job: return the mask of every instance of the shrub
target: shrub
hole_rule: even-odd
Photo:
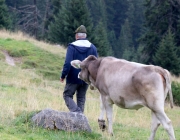
[[[174,101],[175,104],[179,106],[180,104],[180,83],[178,82],[173,81],[172,84],[172,90]]]

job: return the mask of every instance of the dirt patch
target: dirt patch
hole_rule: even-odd
[[[7,63],[8,64],[12,66],[13,66],[17,65],[14,63],[21,63],[22,62],[22,58],[12,57],[9,55],[7,51],[2,51],[5,57],[5,59]]]

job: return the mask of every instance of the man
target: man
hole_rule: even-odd
[[[78,60],[82,61],[83,60],[90,55],[93,55],[97,57],[97,50],[95,46],[90,42],[86,39],[87,33],[86,29],[84,25],[82,25],[76,29],[75,33],[75,37],[76,41],[73,42],[68,45],[65,62],[63,68],[60,80],[63,84],[65,77],[66,79],[66,83],[65,88],[63,93],[63,97],[68,108],[71,112],[76,112],[83,113],[84,111],[84,107],[86,96],[86,92],[88,88],[88,85],[83,81],[78,78],[78,74],[80,71],[80,70],[73,68],[70,63],[73,60]],[[75,94],[76,91],[77,104],[75,103],[73,99],[73,95]]]

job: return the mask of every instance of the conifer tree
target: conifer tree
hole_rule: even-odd
[[[132,52],[130,47],[129,47],[127,48],[126,48],[123,52],[122,58],[126,60],[131,61],[132,57]]]
[[[150,57],[149,58],[146,63],[153,63],[153,56],[155,55],[157,48],[157,47],[161,41],[162,38],[169,28],[175,36],[175,40],[178,46],[180,45],[180,41],[178,29],[178,21],[180,18],[178,15],[180,14],[180,5],[177,1],[171,0],[173,1],[167,0],[157,0],[153,1],[149,0],[146,0],[146,5],[145,3],[146,9],[145,16],[146,20],[145,27],[146,27],[146,31],[144,35],[141,38],[141,42],[144,43],[145,48],[144,49],[144,53],[148,55]]]
[[[180,72],[180,60],[177,54],[177,49],[176,45],[174,41],[174,34],[169,30],[167,34],[165,36],[161,41],[156,53],[154,57],[153,58],[154,63],[157,65],[161,66],[166,69],[170,71],[174,74],[178,75]]]
[[[112,48],[110,46],[109,41],[108,43],[107,33],[103,25],[102,21],[99,21],[99,22],[95,29],[95,34],[94,43],[93,41],[94,45],[98,48],[97,49],[99,56],[106,56],[113,55]]]
[[[136,49],[137,49],[138,45],[139,45],[138,38],[142,35],[143,31],[144,17],[145,6],[144,5],[144,0],[139,0],[133,1],[135,0],[129,0],[129,6],[127,14],[127,18],[129,22],[129,26],[131,31],[132,37],[132,42],[131,42]]]
[[[119,55],[122,57],[124,49],[125,50],[127,51],[128,50],[130,51],[129,54],[131,51],[130,52],[131,48],[133,48],[132,39],[132,35],[129,23],[129,21],[127,18],[124,24],[123,23],[121,30],[119,40],[119,50],[121,51]],[[129,58],[128,60],[130,60]]]
[[[6,3],[5,5],[5,0],[0,0],[0,29],[5,28],[6,29],[10,29],[11,27],[11,20],[8,13],[8,9]]]
[[[127,16],[127,12],[129,4],[129,1],[127,0],[104,0],[106,4],[107,18],[107,26],[109,31],[113,30],[115,32],[116,38],[118,38],[120,33],[121,27],[121,26],[124,22]]]
[[[115,55],[119,53],[117,51],[119,51],[119,49],[117,50],[116,49],[118,45],[118,42],[116,38],[115,33],[112,29],[111,31],[106,31],[109,33],[107,33],[109,44],[110,42],[110,46],[112,46],[113,54],[113,56],[117,56]]]
[[[140,44],[134,53],[135,53],[134,61],[136,62],[143,63],[145,62],[143,61],[147,61],[146,58],[147,60],[149,56],[148,56],[143,53],[144,47],[142,44]]]
[[[88,39],[91,39],[92,37],[92,22],[90,16],[85,0],[69,0],[64,3],[63,3],[59,12],[57,16],[55,16],[55,21],[50,24],[49,29],[49,34],[48,34],[50,42],[59,43],[63,45],[67,46],[67,44],[73,41],[74,41],[75,36],[73,33],[77,27],[78,27],[83,24],[86,27],[87,31]]]

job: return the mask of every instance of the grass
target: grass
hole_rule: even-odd
[[[85,110],[85,114],[89,121],[93,133],[78,132],[74,133],[55,130],[50,130],[34,127],[31,123],[30,119],[33,113],[48,108],[61,111],[68,111],[65,105],[62,94],[64,87],[64,83],[59,83],[59,74],[62,68],[65,54],[65,49],[49,44],[43,42],[39,42],[33,39],[19,33],[14,34],[3,31],[0,34],[0,50],[6,50],[12,55],[16,57],[21,58],[21,62],[16,63],[16,66],[11,66],[6,63],[3,53],[0,51],[0,109],[1,107],[0,116],[0,140],[60,140],[58,139],[68,140],[143,140],[148,139],[150,132],[151,112],[147,108],[143,108],[137,111],[133,110],[125,110],[114,106],[113,121],[114,137],[109,136],[107,132],[101,132],[98,127],[97,119],[99,114],[99,92],[88,90]],[[165,110],[168,116],[172,120],[177,140],[180,139],[180,108],[177,106],[170,110],[169,104],[165,105]],[[156,140],[168,140],[167,134],[161,126],[158,130],[156,136]],[[175,80],[179,80],[178,76]]]
[[[60,72],[59,72],[63,65],[63,56],[57,54],[53,54],[41,48],[35,46],[35,45],[28,41],[18,41],[13,39],[7,38],[9,39],[0,39],[0,49],[2,50],[6,50],[9,54],[10,56],[21,59],[21,63],[20,64],[21,68],[26,69],[35,69],[38,74],[40,74],[46,78],[59,80],[57,79],[59,79]]]

